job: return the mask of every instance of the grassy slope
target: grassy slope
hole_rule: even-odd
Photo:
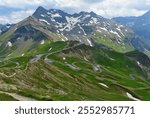
[[[125,43],[123,44],[125,45],[122,45],[118,43],[116,42],[118,41],[114,41],[114,42],[110,39],[106,37],[101,35],[102,34],[97,33],[96,32],[94,36],[93,34],[93,39],[98,43],[103,44],[113,49],[118,52],[128,52],[134,50],[134,48],[129,45]]]
[[[0,101],[16,101],[14,98],[10,96],[3,93],[0,93]]]
[[[150,82],[141,78],[146,78],[145,74],[137,64],[135,61],[130,59],[123,54],[108,50],[104,49],[96,49],[86,46],[78,46],[73,49],[65,50],[62,52],[58,52],[68,46],[68,42],[55,42],[57,43],[46,42],[45,44],[34,47],[26,52],[24,57],[9,59],[10,65],[4,66],[1,62],[0,78],[1,78],[0,82],[5,84],[0,88],[4,91],[15,92],[21,95],[32,97],[39,100],[131,100],[127,97],[126,92],[128,92],[139,99],[146,100],[150,100],[150,97],[146,94],[149,94]],[[39,61],[27,64],[29,61],[30,57],[38,54],[42,54],[44,53],[43,57]],[[72,65],[81,69],[78,70],[73,69],[66,65],[66,62],[71,65]],[[94,72],[93,65],[99,65],[99,70]],[[43,60],[46,56],[53,63],[49,63]],[[106,88],[98,83],[104,83],[110,88]],[[14,65],[10,62],[18,62],[20,66]],[[15,73],[17,73],[13,76],[10,76]],[[2,74],[4,74],[10,77],[7,77]],[[52,50],[48,51],[50,47]],[[63,58],[67,58],[64,60]]]

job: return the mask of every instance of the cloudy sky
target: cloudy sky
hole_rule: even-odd
[[[71,13],[83,11],[93,11],[100,15],[104,17],[110,18],[118,16],[138,16],[143,14],[149,10],[150,8],[150,0],[0,0],[0,24],[11,23],[15,23],[25,18],[33,13],[38,6],[42,6],[48,9],[55,8],[63,10]]]

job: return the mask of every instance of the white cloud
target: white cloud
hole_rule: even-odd
[[[6,16],[0,16],[0,22],[4,23],[5,22],[15,22],[15,23],[32,14],[33,12],[33,10],[25,10],[28,9],[34,9],[38,7],[39,6],[43,6],[49,9],[54,8],[56,8],[64,10],[67,12],[71,12],[90,11],[88,12],[92,11],[96,12],[98,14],[108,18],[119,16],[138,16],[143,14],[150,9],[150,0],[0,0],[0,7],[3,6],[7,7],[8,8],[10,7],[22,9],[22,11],[15,12],[13,11],[9,14],[4,15]]]
[[[107,17],[111,18],[109,17],[122,16],[138,16],[143,14],[148,10],[144,9],[137,8],[140,7],[142,2],[144,0],[139,0],[137,1],[139,2],[135,2],[138,0],[132,0],[133,1],[129,0],[105,0],[105,1],[91,5],[89,5],[89,10],[92,11],[93,11],[103,16]],[[146,5],[147,4],[143,5],[146,6]]]
[[[62,8],[66,8],[70,7],[70,9],[75,9],[72,11],[82,11],[80,10],[89,11],[93,11],[105,17],[109,17],[122,16],[137,16],[141,15],[147,11],[150,7],[150,0],[54,0],[54,3],[57,4],[58,7]]]
[[[34,6],[43,5],[49,1],[50,2],[52,1],[50,0],[0,0],[0,4],[1,6],[14,7],[20,8],[25,7],[29,5],[30,6]]]
[[[14,12],[13,12],[7,16],[0,16],[0,22],[1,24],[12,23],[16,23],[31,15],[33,15],[31,14],[35,11],[31,9],[27,10],[25,10]]]
[[[54,0],[53,2],[57,5],[55,6],[62,7],[69,7],[72,8],[70,7],[75,8],[81,7],[82,3],[83,4],[85,3],[81,0]]]

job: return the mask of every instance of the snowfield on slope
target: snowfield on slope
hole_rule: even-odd
[[[142,101],[140,99],[136,98],[129,93],[127,92],[126,94],[128,97],[129,98],[136,101]]]

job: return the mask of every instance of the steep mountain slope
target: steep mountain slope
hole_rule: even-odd
[[[144,15],[137,17],[122,17],[114,18],[112,19],[124,25],[129,26],[133,29],[134,32],[145,39],[149,40],[150,38],[150,21],[149,23],[150,15],[150,11],[146,12]]]
[[[129,96],[129,94],[137,99],[142,100],[150,100],[149,91],[150,81],[146,71],[140,67],[142,66],[146,68],[144,64],[139,60],[139,64],[135,58],[131,58],[132,52],[129,57],[123,54],[115,52],[102,46],[98,48],[87,46],[81,43],[73,41],[65,42],[60,41],[47,45],[46,43],[41,46],[39,43],[39,47],[35,47],[26,54],[26,56],[10,59],[0,63],[0,84],[1,82],[0,91],[7,91],[8,94],[13,92],[19,95],[28,97],[33,98],[39,100],[132,100]],[[31,53],[35,50],[42,50],[35,53]],[[149,59],[147,56],[143,58],[148,61]],[[51,46],[50,50],[47,46]],[[142,55],[139,52],[138,55]],[[147,65],[150,66],[148,62]]]
[[[24,52],[31,48],[32,46],[36,46],[38,44],[44,44],[45,40],[54,41],[60,40],[60,39],[55,32],[55,28],[51,27],[53,26],[48,26],[32,17],[29,17],[24,20],[11,27],[7,32],[3,33],[0,37],[1,46],[0,47],[0,55],[5,56],[16,56],[24,54]]]
[[[54,9],[47,10],[42,7],[39,7],[32,16],[34,17],[40,21],[46,23],[44,24],[50,25],[56,28],[59,35],[63,41],[69,40],[72,39],[77,40],[86,44],[93,46],[97,43],[103,44],[114,49],[115,50],[121,52],[126,52],[135,49],[142,51],[149,51],[150,49],[149,43],[143,41],[143,39],[138,36],[129,28],[125,26],[119,24],[111,20],[102,17],[98,15],[93,12],[87,13],[89,12],[83,12],[72,14],[73,15],[64,12],[60,10]],[[135,19],[133,18],[128,18],[131,19]]]
[[[97,43],[101,43],[119,51],[124,51],[131,50],[134,48],[131,43],[128,42],[124,39],[134,39],[134,33],[130,29],[116,23],[108,19],[106,19],[98,15],[93,12],[87,13],[89,12],[84,12],[76,13],[71,15],[60,10],[54,9],[47,10],[42,7],[39,7],[35,12],[33,15],[33,17],[34,17],[40,21],[43,22],[48,25],[54,26],[57,30],[57,32],[63,41],[74,39],[89,45],[94,46],[95,42]]]
[[[146,12],[144,15],[137,17],[121,17],[113,18],[113,20],[114,20],[121,23],[121,24],[125,24],[124,25],[132,27],[136,33],[144,37],[145,38],[149,39],[149,34],[148,30],[149,32],[149,27],[148,26],[150,25],[149,22],[150,15],[150,11]],[[144,34],[144,29],[146,31]]]

